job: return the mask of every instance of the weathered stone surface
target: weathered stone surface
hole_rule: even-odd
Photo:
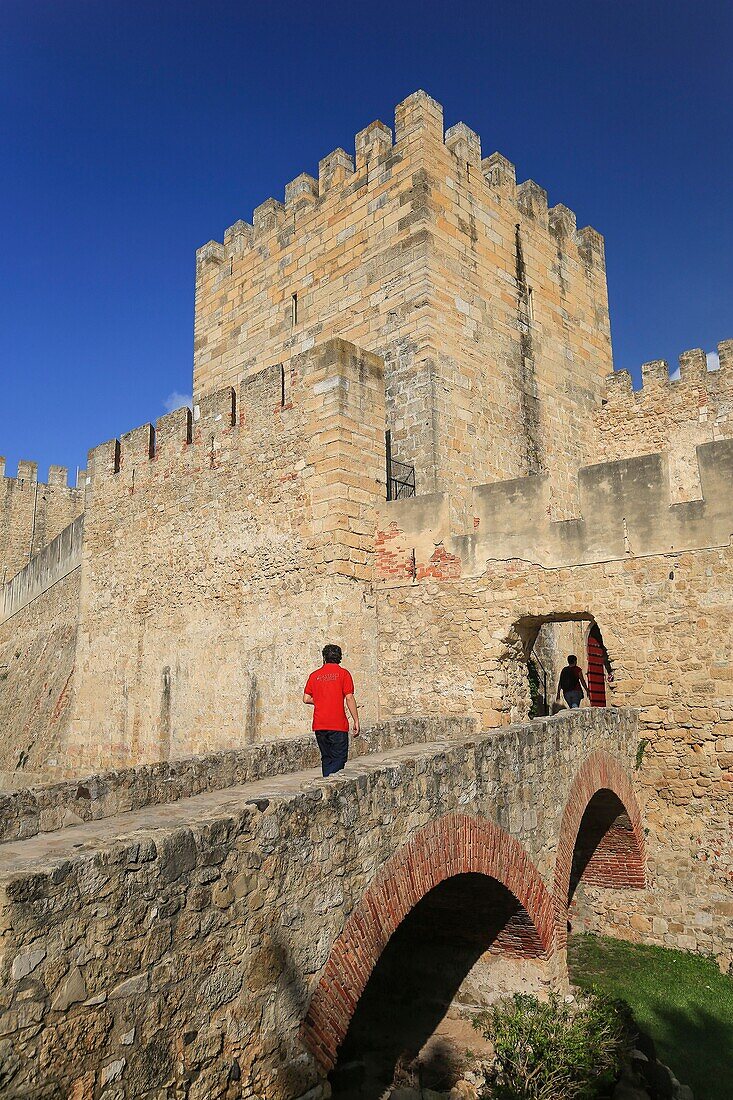
[[[146,991],[149,981],[148,973],[133,976],[120,983],[110,990],[108,994],[108,1000],[112,1000],[129,998]]]
[[[83,1001],[87,995],[85,980],[79,967],[73,967],[56,992],[51,1002],[51,1007],[53,1011],[63,1012],[76,1002]]]
[[[46,951],[44,947],[34,947],[20,954],[13,959],[11,970],[11,976],[14,981],[19,981],[34,971],[37,966],[41,963],[46,956]]]
[[[338,987],[356,999],[361,991],[350,958],[367,974],[404,910],[443,876],[471,872],[498,876],[527,908],[529,926],[508,933],[507,966],[523,951],[546,983],[563,983],[560,929],[565,923],[552,898],[565,898],[575,832],[591,792],[610,783],[626,800],[641,845],[642,833],[633,787],[637,724],[634,712],[591,710],[485,733],[464,723],[426,722],[435,738],[353,760],[342,774],[325,780],[314,770],[283,774],[4,844],[0,880],[10,954],[2,975],[0,1029],[17,1042],[13,1087],[24,1100],[41,1100],[50,1074],[83,1090],[93,1074],[93,1099],[116,1089],[128,1100],[169,1087],[182,1067],[199,1097],[226,1097],[235,1060],[243,1087],[272,1100],[327,1096],[323,1066],[315,1056],[319,1028],[342,1030],[349,1024]],[[57,957],[77,960],[57,981],[56,1002],[22,1000],[11,975],[12,959],[31,949],[42,931],[49,952],[23,981],[49,982]],[[532,805],[532,815],[515,814],[517,803]],[[228,904],[210,901],[217,890]]]
[[[18,839],[116,815],[122,811],[160,805],[196,795],[316,765],[319,752],[312,735],[282,739],[253,746],[116,770],[47,786],[0,794],[0,841]],[[449,737],[466,729],[472,723],[470,718],[449,715],[442,720],[410,716],[364,728],[361,738],[352,741],[351,757],[430,740],[438,732]],[[143,863],[156,858],[155,840],[151,837],[134,843],[137,862]]]
[[[100,1084],[103,1088],[107,1085],[118,1080],[122,1076],[126,1063],[125,1059],[121,1058],[102,1067],[100,1074]]]

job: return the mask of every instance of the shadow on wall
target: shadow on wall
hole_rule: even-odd
[[[418,1056],[452,1005],[461,999],[461,988],[474,967],[485,953],[527,959],[542,956],[542,944],[529,916],[513,894],[495,879],[474,873],[458,875],[433,888],[410,912],[388,942],[360,999],[330,1078],[334,1100],[376,1100],[392,1082],[418,1077],[420,1087],[449,1090],[461,1074],[452,1048],[437,1037],[416,1063]]]

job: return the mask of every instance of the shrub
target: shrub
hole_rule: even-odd
[[[591,993],[578,1002],[567,1004],[555,994],[545,1003],[530,995],[517,994],[498,1003],[475,1020],[475,1025],[495,1047],[495,1062],[489,1073],[490,1086],[484,1097],[499,1100],[586,1100],[610,1094],[610,1087],[619,1074],[623,1062],[630,1049],[633,1027],[630,1011],[624,1003]]]

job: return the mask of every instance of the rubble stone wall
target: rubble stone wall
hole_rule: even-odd
[[[83,537],[83,513],[32,557],[27,565],[0,589],[0,622],[10,618],[80,566]]]
[[[316,990],[329,990],[339,939],[371,888],[375,899],[397,864],[408,869],[418,896],[428,890],[435,873],[443,878],[471,867],[489,875],[503,875],[536,915],[543,947],[563,967],[554,945],[553,908],[565,920],[562,898],[543,904],[575,839],[559,835],[575,777],[584,762],[600,758],[599,783],[613,787],[618,772],[633,791],[637,730],[634,712],[596,711],[494,731],[470,733],[371,763],[367,755],[330,780],[283,777],[221,792],[222,803],[181,804],[174,822],[170,804],[4,844],[0,883],[0,1063],[7,1100],[36,1100],[61,1093],[79,1100],[153,1100],[166,1087],[188,1088],[191,1100],[242,1097],[251,1100],[320,1100],[327,1066],[303,1023]],[[458,843],[473,827],[492,838],[493,863],[479,846]],[[337,971],[347,1003],[359,998],[355,973]],[[393,914],[376,907],[380,937],[386,943]],[[437,849],[422,841],[436,827],[444,842]],[[357,970],[361,951],[374,946],[351,941]],[[439,742],[444,728],[438,723],[431,736]],[[321,1012],[322,1027],[338,1023]],[[408,895],[391,897],[399,907]],[[426,860],[408,858],[421,850]]]
[[[110,817],[149,806],[171,803],[203,793],[316,766],[320,759],[316,742],[312,734],[306,736],[282,738],[244,748],[109,771],[64,782],[17,790],[0,798],[0,842],[20,839]],[[437,736],[450,739],[464,736],[473,729],[475,720],[469,717],[411,718],[364,728],[359,737],[351,740],[350,758],[429,741]]]
[[[80,571],[78,567],[0,624],[0,781],[0,790],[27,787],[30,783],[47,781],[64,771],[64,744],[68,728],[74,683],[73,675],[79,610]]]
[[[596,911],[597,926],[666,944],[730,957],[733,929],[730,889],[733,873],[731,842],[731,767],[733,763],[733,608],[733,554],[727,536],[719,546],[640,553],[624,552],[622,525],[620,551],[595,554],[597,560],[574,566],[550,557],[540,531],[533,549],[529,523],[516,532],[497,526],[475,541],[445,538],[447,509],[441,498],[387,505],[383,539],[377,541],[385,565],[377,596],[380,648],[380,693],[385,718],[409,712],[419,698],[431,698],[442,713],[475,713],[485,727],[518,720],[528,713],[529,697],[526,662],[542,622],[557,620],[598,622],[616,679],[606,686],[608,704],[640,707],[640,772],[649,834],[650,888],[632,912],[602,903],[603,915]],[[713,503],[714,522],[724,534],[730,526],[731,499],[721,494]],[[494,556],[491,549],[516,537],[529,557],[503,558],[505,550]],[[724,468],[728,442],[708,445],[720,449]],[[593,525],[588,521],[588,546],[592,547]]]

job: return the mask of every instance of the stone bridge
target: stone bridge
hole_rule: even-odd
[[[474,1003],[499,989],[528,988],[532,982],[564,984],[567,921],[587,890],[644,888],[643,826],[634,791],[636,712],[598,708],[483,732],[464,719],[414,719],[373,727],[358,743],[360,754],[337,777],[319,777],[311,738],[290,739],[231,752],[116,772],[0,798],[0,1095],[6,1098],[96,1100],[239,1097],[282,1100],[348,1095],[364,1036],[374,1035],[374,1018],[385,1020],[378,1057],[395,1060],[401,1046],[420,1045],[452,1004]]]

